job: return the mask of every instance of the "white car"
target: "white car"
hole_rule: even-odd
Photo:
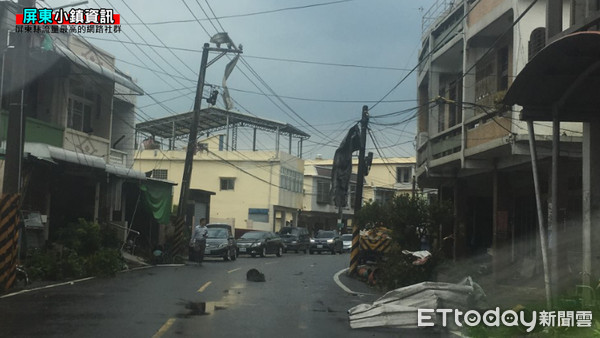
[[[352,243],[352,234],[342,234],[341,237],[343,244],[343,246],[342,247],[344,252],[349,252],[351,251]]]

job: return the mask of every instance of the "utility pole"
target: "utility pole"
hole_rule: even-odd
[[[368,125],[369,117],[368,106],[364,105],[362,109],[361,127],[359,157],[357,176],[356,193],[355,203],[354,208],[355,213],[361,209],[362,205],[362,199],[364,182],[365,172],[365,159],[366,137]]]
[[[188,197],[192,170],[193,158],[196,148],[196,141],[198,132],[198,128],[200,109],[207,65],[208,60],[209,44],[205,42],[203,49],[195,99],[193,110],[192,124],[190,130],[185,161],[181,188],[180,193],[177,216],[181,218],[185,213]]]
[[[11,63],[12,64],[10,94],[8,97],[9,103],[9,111],[7,127],[6,152],[4,176],[2,193],[7,194],[16,194],[20,192],[21,182],[21,173],[22,159],[24,144],[25,126],[24,105],[25,85],[27,82],[27,62],[29,58],[29,50],[31,39],[31,34],[25,33],[15,33],[15,46]],[[19,5],[23,8],[35,8],[35,0],[19,0]]]
[[[366,137],[369,117],[368,106],[364,105],[362,109],[361,128],[360,138],[359,159],[358,165],[355,197],[354,214],[352,243],[350,259],[350,267],[348,273],[352,275],[356,274],[358,264],[359,242],[360,231],[357,223],[357,219],[356,215],[360,210],[362,206],[362,200],[365,170],[365,159]]]
[[[211,38],[211,42],[217,43],[217,48],[210,47],[209,43],[204,44],[194,105],[193,111],[192,122],[190,130],[182,180],[177,215],[179,220],[183,219],[186,210],[189,193],[193,163],[193,159],[196,149],[196,141],[198,133],[198,125],[200,117],[200,109],[206,73],[206,69],[216,61],[228,53],[242,54],[241,46],[236,48],[232,41],[226,33],[222,32],[215,35]],[[212,50],[221,53],[208,63],[208,53]],[[229,48],[219,48],[222,43],[226,43]]]

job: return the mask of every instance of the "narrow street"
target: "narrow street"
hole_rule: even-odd
[[[334,282],[334,275],[346,267],[349,255],[329,255],[287,254],[280,258],[270,254],[265,258],[240,257],[237,261],[207,260],[200,266],[156,266],[123,273],[108,279],[97,278],[75,283],[25,293],[0,299],[2,336],[21,337],[31,336],[60,337],[68,336],[87,337],[181,337],[239,337],[285,336],[290,337],[366,337],[397,336],[391,330],[351,330],[346,310],[361,303],[372,303],[379,295],[352,295]],[[265,274],[266,283],[246,281],[246,271],[253,267]],[[353,280],[348,289],[361,285]],[[351,281],[344,276],[341,280]]]

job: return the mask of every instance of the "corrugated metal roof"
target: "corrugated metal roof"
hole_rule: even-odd
[[[306,139],[310,137],[310,135],[299,129],[289,124],[273,120],[266,119],[239,112],[225,110],[215,107],[201,109],[198,125],[198,132],[212,132],[226,129],[228,122],[230,126],[247,126],[263,130],[274,132],[278,131],[283,134],[291,134],[299,138]],[[166,117],[140,123],[136,125],[136,131],[164,138],[178,137],[189,134],[191,125],[193,120],[193,111]]]

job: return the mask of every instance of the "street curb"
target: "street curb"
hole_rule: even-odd
[[[341,289],[350,294],[357,296],[374,296],[374,294],[365,293],[357,292],[353,291],[342,283],[339,278],[339,277],[342,273],[347,272],[348,268],[346,268],[337,272],[333,277],[333,278],[335,282]]]
[[[90,280],[97,278],[96,276],[93,276],[80,279],[69,281],[53,284],[38,287],[29,289],[25,289],[15,292],[3,295],[0,296],[0,299],[6,298],[35,291],[52,288],[60,286],[73,285],[73,284]],[[125,270],[119,271],[119,273],[125,273],[133,271],[145,269],[153,267],[154,266],[149,265],[147,266],[142,266],[129,269]]]
[[[39,287],[30,289],[26,289],[16,292],[0,296],[0,299],[9,297],[34,291],[45,289],[52,288],[59,286],[70,285],[81,282],[89,280],[96,278],[95,276],[91,276],[93,277],[89,277],[81,279],[70,281],[54,284]]]

